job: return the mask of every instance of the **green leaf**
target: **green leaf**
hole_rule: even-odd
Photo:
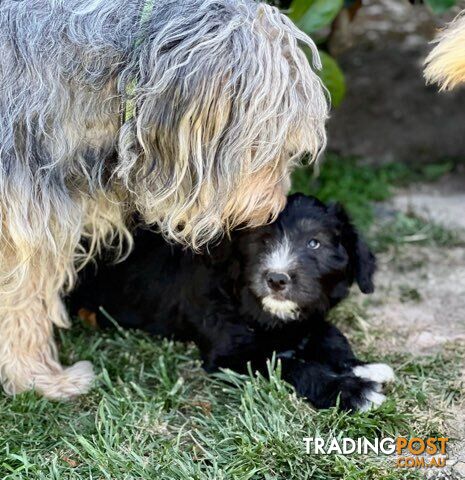
[[[322,63],[322,69],[319,73],[321,79],[328,90],[331,96],[332,105],[336,107],[342,102],[346,92],[346,84],[344,75],[335,59],[325,52],[319,51]]]
[[[288,16],[292,20],[297,23],[304,15],[313,3],[315,3],[315,0],[293,0],[291,4],[290,4]]]
[[[316,0],[309,3],[309,7],[303,16],[297,21],[297,26],[302,29],[305,33],[309,34],[318,30],[330,24],[335,18],[343,6],[343,0]]]
[[[433,12],[437,14],[440,14],[445,12],[454,6],[457,2],[457,0],[426,0],[426,2]]]

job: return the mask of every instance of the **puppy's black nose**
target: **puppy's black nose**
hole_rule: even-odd
[[[267,283],[270,288],[277,291],[285,289],[290,282],[290,277],[286,273],[274,272],[269,272],[266,276]]]

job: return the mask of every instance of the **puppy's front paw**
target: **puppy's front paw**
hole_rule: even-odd
[[[386,396],[377,390],[379,385],[376,385],[375,389],[367,388],[363,393],[363,398],[362,403],[358,403],[358,410],[362,412],[368,411],[372,409],[375,409],[382,405],[386,399]]]
[[[373,381],[373,382],[382,383],[380,384],[392,382],[395,380],[395,375],[393,369],[389,365],[380,363],[374,363],[370,364],[360,365],[352,369],[353,374],[358,377]]]
[[[378,407],[386,400],[386,396],[381,391],[381,384],[376,382],[355,376],[347,376],[340,386],[340,407],[345,410],[359,411],[364,412]]]

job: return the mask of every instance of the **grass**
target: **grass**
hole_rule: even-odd
[[[397,248],[407,244],[424,245],[429,245],[439,247],[445,247],[464,246],[464,239],[456,232],[434,223],[426,221],[412,214],[406,214],[398,212],[394,218],[386,221],[382,221],[371,230],[370,240],[373,247],[377,252],[382,252],[392,248]]]
[[[391,196],[393,184],[403,178],[409,177],[413,174],[402,164],[393,164],[375,168],[365,165],[360,165],[355,158],[344,158],[334,155],[328,154],[317,177],[313,176],[313,167],[304,167],[296,171],[293,176],[293,190],[308,194],[315,195],[323,201],[339,201],[346,207],[359,227],[366,228],[373,222],[374,212],[371,202],[375,202],[387,200]]]
[[[139,332],[110,331],[96,332],[78,324],[72,331],[59,333],[60,351],[65,365],[84,359],[91,359],[99,373],[95,387],[90,394],[69,403],[52,403],[31,392],[12,398],[0,396],[0,479],[57,480],[65,479],[172,480],[266,480],[397,479],[424,478],[421,471],[394,469],[392,458],[305,454],[303,438],[309,436],[373,437],[402,435],[429,436],[447,436],[446,423],[451,406],[463,401],[463,388],[460,384],[460,366],[465,360],[464,350],[454,344],[439,355],[417,358],[393,353],[382,359],[395,368],[398,379],[389,392],[389,399],[379,410],[362,414],[348,415],[335,409],[316,411],[293,392],[292,388],[280,379],[279,363],[270,365],[270,379],[252,375],[244,376],[228,371],[210,377],[203,373],[195,347],[151,338]],[[413,169],[397,164],[373,168],[357,164],[356,160],[330,156],[318,179],[312,179],[309,169],[298,171],[294,178],[294,189],[315,194],[324,200],[338,200],[345,204],[358,225],[370,233],[372,244],[380,251],[414,242],[447,246],[457,241],[452,233],[414,217],[397,215],[375,230],[372,225],[376,213],[371,203],[389,199],[393,186],[420,179],[433,180],[453,167],[450,163]],[[380,353],[372,350],[373,338],[384,335],[369,327],[363,307],[348,300],[333,313],[333,320],[350,335],[356,351],[365,360],[380,361]],[[417,298],[417,291],[401,291],[407,302]]]
[[[373,249],[378,253],[407,244],[442,246],[464,246],[464,240],[456,233],[430,221],[426,221],[412,213],[390,212],[383,218],[377,218],[376,211],[378,202],[384,202],[392,197],[395,187],[405,186],[413,182],[434,182],[445,174],[453,171],[455,164],[447,160],[441,163],[412,166],[400,163],[393,163],[377,166],[361,164],[356,158],[342,158],[338,155],[328,154],[319,174],[315,176],[313,167],[302,167],[295,172],[293,178],[293,190],[316,196],[324,201],[338,201],[346,207],[356,225],[366,233]]]
[[[433,182],[439,179],[443,175],[452,171],[454,167],[454,163],[450,161],[439,163],[415,166],[408,166],[402,163],[393,163],[377,166],[363,164],[355,158],[343,158],[337,155],[328,153],[317,177],[315,176],[313,167],[303,167],[294,172],[293,179],[293,191],[299,191],[303,193],[316,196],[324,201],[337,201],[342,203],[350,213],[355,223],[361,228],[367,230],[372,224],[375,217],[375,203],[388,200],[392,196],[394,187],[403,186],[416,181]]]
[[[63,362],[70,363],[78,359],[92,359],[100,373],[96,386],[90,395],[69,403],[53,403],[29,393],[10,399],[3,396],[0,400],[0,479],[167,479],[171,480],[222,479],[381,479],[422,478],[416,473],[393,469],[390,458],[377,457],[306,455],[302,437],[319,435],[324,436],[375,437],[409,433],[417,435],[443,434],[445,406],[458,401],[458,351],[452,349],[438,357],[426,357],[419,362],[405,356],[392,356],[387,360],[395,367],[399,379],[382,408],[365,414],[348,415],[333,409],[317,412],[296,396],[288,385],[280,380],[279,367],[271,369],[271,380],[253,376],[243,376],[228,371],[211,377],[202,372],[195,348],[164,340],[155,341],[144,334],[131,332],[96,332],[77,325],[74,330],[60,334]],[[367,350],[362,355],[368,359],[376,359],[375,353]]]

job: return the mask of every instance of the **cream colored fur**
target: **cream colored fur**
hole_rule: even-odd
[[[435,83],[439,84],[441,90],[450,90],[465,81],[465,15],[463,11],[459,16],[444,29],[439,34],[435,41],[436,45],[428,56],[425,62],[425,77],[428,83]]]

